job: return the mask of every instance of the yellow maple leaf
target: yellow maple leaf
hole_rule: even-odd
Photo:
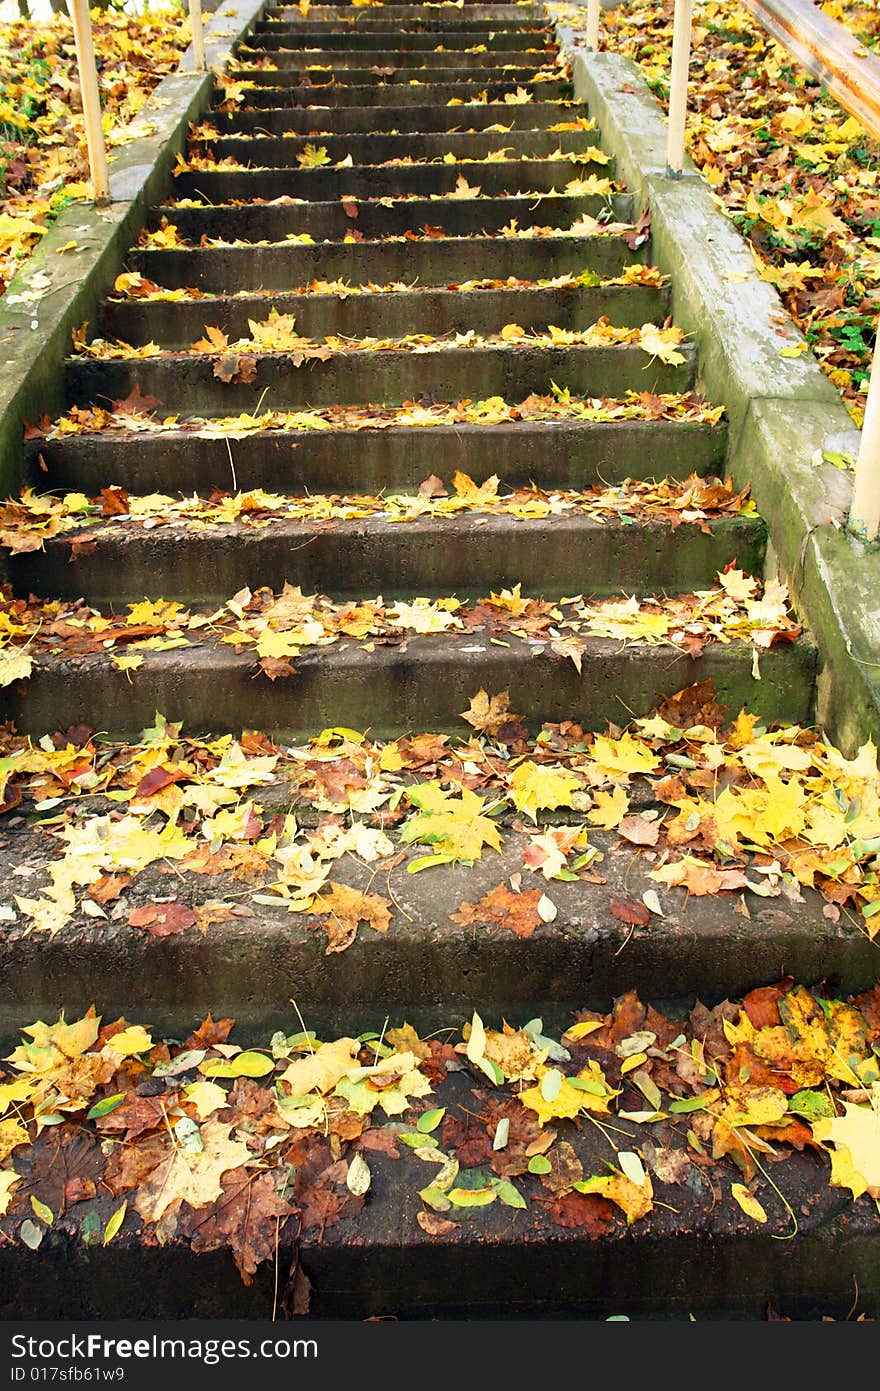
[[[584,786],[579,779],[567,770],[527,761],[518,765],[510,780],[510,797],[516,807],[536,822],[538,810],[552,810],[562,807],[573,807],[572,795]]]
[[[325,146],[317,146],[308,142],[297,156],[297,160],[300,167],[306,169],[318,168],[327,165],[331,162],[330,157]]]
[[[576,1191],[587,1194],[597,1194],[606,1198],[616,1205],[625,1213],[628,1225],[649,1213],[653,1207],[653,1188],[650,1175],[643,1171],[643,1182],[637,1183],[621,1171],[615,1171],[607,1177],[592,1177],[586,1180],[576,1182],[572,1185]]]
[[[21,1176],[10,1169],[2,1169],[0,1173],[0,1216],[6,1215],[12,1199],[12,1191],[17,1184],[21,1182]]]
[[[486,799],[463,787],[459,796],[444,790],[437,781],[408,788],[407,799],[419,810],[404,824],[400,838],[407,844],[415,843],[434,846],[435,856],[464,861],[472,861],[481,857],[483,845],[500,852],[501,840],[497,826],[484,813]],[[421,867],[419,860],[412,863]]]
[[[848,1102],[843,1103],[844,1115],[831,1118],[820,1118],[812,1123],[813,1137],[822,1144],[833,1145],[831,1186],[849,1188],[855,1200],[866,1192],[876,1200],[880,1200],[880,1097],[875,1105],[859,1105]]]
[[[629,732],[625,732],[617,741],[601,734],[594,737],[591,757],[601,770],[614,780],[621,778],[628,780],[629,775],[635,773],[649,773],[655,771],[659,765],[659,758],[644,741],[634,738]]]
[[[592,807],[587,814],[587,819],[591,824],[606,830],[616,829],[629,810],[629,798],[622,785],[618,782],[611,792],[601,791],[595,794]]]

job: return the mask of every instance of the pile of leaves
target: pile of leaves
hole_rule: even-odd
[[[110,661],[129,675],[143,664],[145,652],[161,652],[195,643],[218,643],[253,651],[254,662],[272,680],[293,675],[292,661],[308,648],[325,647],[346,639],[401,648],[417,635],[446,634],[455,637],[482,631],[501,642],[511,636],[573,661],[578,670],[591,639],[670,646],[697,658],[708,643],[740,641],[752,645],[756,673],[759,652],[779,642],[794,642],[802,630],[788,612],[788,588],[773,579],[763,583],[730,566],[710,589],[663,598],[652,596],[591,601],[581,594],[553,600],[522,595],[520,584],[472,601],[455,596],[389,601],[379,597],[341,603],[285,583],[279,594],[264,585],[253,591],[247,586],[213,611],[194,610],[175,600],[156,598],[129,603],[125,616],[99,610],[82,601],[14,597],[8,585],[0,591],[0,687],[27,678],[35,666],[59,657]]]
[[[671,1019],[628,993],[606,1013],[583,1011],[559,1039],[544,1035],[542,1020],[492,1029],[475,1011],[469,1023],[421,1038],[409,1024],[322,1041],[304,1027],[275,1033],[267,1045],[245,1048],[229,1041],[233,1020],[208,1018],[183,1039],[161,1039],[122,1018],[107,1023],[92,1009],[78,1020],[29,1024],[0,1074],[0,1231],[33,1250],[66,1237],[88,1246],[178,1243],[198,1252],[229,1250],[245,1282],[300,1241],[305,1251],[328,1238],[358,1240],[358,1218],[367,1203],[393,1204],[392,1229],[409,1219],[435,1240],[492,1232],[483,1210],[498,1204],[510,1209],[503,1231],[550,1234],[562,1227],[595,1241],[638,1223],[650,1231],[655,1207],[671,1208],[692,1230],[722,1219],[748,1234],[764,1224],[773,1235],[795,1236],[803,1197],[822,1203],[823,1189],[843,1190],[857,1209],[880,1200],[880,990],[846,1000],[787,979],[711,1009],[697,1003],[684,1019]],[[308,1280],[294,1272],[293,1311],[307,1312]]]
[[[91,197],[72,24],[65,13],[38,20],[0,24],[0,295],[63,207],[73,200]],[[189,21],[183,5],[170,0],[165,9],[154,7],[136,15],[112,8],[94,12],[92,21],[107,143],[111,150],[151,130],[139,116],[149,95],[164,76],[174,71],[188,40]]]
[[[377,430],[396,428],[426,428],[454,425],[490,425],[523,421],[584,421],[665,420],[685,423],[718,424],[724,409],[710,404],[697,393],[626,393],[621,397],[584,397],[552,384],[550,394],[533,393],[522,401],[510,403],[498,396],[477,401],[465,397],[454,401],[406,401],[399,407],[379,405],[336,405],[292,411],[241,412],[237,416],[157,416],[158,399],[142,395],[137,388],[124,400],[113,402],[109,408],[95,404],[71,409],[54,423],[48,416],[25,428],[25,440],[35,443],[73,436],[123,432],[162,434],[184,432],[207,438],[239,439],[255,433],[281,431],[308,432],[334,429]]]
[[[122,922],[158,938],[252,915],[251,903],[302,916],[307,926],[326,932],[328,955],[351,947],[361,922],[383,933],[402,920],[391,884],[392,873],[419,874],[509,851],[507,881],[462,899],[450,920],[472,930],[529,937],[558,916],[550,895],[554,883],[582,884],[572,911],[604,885],[603,859],[618,848],[641,859],[642,895],[611,898],[609,914],[635,931],[650,930],[685,897],[721,895],[746,919],[757,898],[800,904],[816,890],[826,918],[873,938],[880,926],[880,780],[876,749],[869,742],[850,760],[815,732],[798,726],[768,727],[744,711],[729,725],[709,683],[700,683],[665,701],[653,715],[593,735],[572,721],[547,725],[532,739],[504,693],[476,692],[462,717],[471,728],[467,739],[427,731],[384,742],[345,727],[324,730],[305,745],[282,747],[255,731],[212,739],[188,737],[160,716],[135,744],[110,742],[81,727],[37,740],[4,731],[0,812],[36,811],[41,818],[11,884],[27,879],[0,912],[2,923],[55,934],[76,918]],[[387,893],[373,891],[381,874]]]
[[[335,355],[359,353],[408,352],[423,354],[442,351],[522,346],[550,349],[570,347],[598,348],[636,346],[652,358],[673,366],[687,361],[678,349],[684,340],[684,333],[672,324],[662,327],[650,322],[635,328],[611,324],[606,315],[582,329],[566,329],[555,326],[527,329],[510,322],[496,332],[481,334],[472,329],[439,335],[415,333],[389,337],[327,335],[320,341],[297,334],[294,314],[280,314],[273,306],[265,321],[248,320],[250,334],[231,341],[223,330],[210,324],[189,349],[189,354],[214,359],[213,375],[222,381],[251,381],[256,373],[258,355],[285,355],[296,368],[308,361],[326,361]],[[104,361],[180,357],[180,353],[151,342],[138,346],[97,337],[89,340],[82,328],[73,331],[74,357]]]
[[[719,202],[753,246],[757,275],[773,284],[859,425],[864,408],[866,380],[874,345],[880,281],[880,209],[877,143],[762,28],[753,16],[730,0],[696,0],[694,18],[687,138],[688,149]],[[667,102],[672,32],[673,0],[637,0],[602,13],[601,47],[634,58],[662,103]],[[834,1],[821,7],[838,20],[853,10],[860,38],[873,44],[878,33],[877,9]],[[548,5],[554,16],[583,30],[586,8],[563,3]]]
[[[599,485],[583,490],[543,489],[533,484],[501,493],[497,474],[479,486],[467,475],[457,470],[448,486],[434,475],[423,481],[417,493],[288,495],[257,489],[231,494],[216,490],[206,499],[197,495],[178,497],[158,493],[131,497],[117,486],[92,499],[83,494],[37,495],[29,488],[0,507],[0,545],[16,555],[42,549],[47,540],[72,532],[73,555],[89,553],[117,532],[148,531],[173,527],[184,532],[198,532],[236,525],[260,531],[288,521],[326,525],[369,518],[398,523],[475,514],[499,515],[518,520],[535,520],[553,516],[586,516],[596,521],[662,522],[671,526],[698,525],[708,533],[708,521],[724,516],[757,516],[748,488],[736,492],[731,481],[695,475],[682,480],[666,478],[658,482],[627,480],[617,485]]]

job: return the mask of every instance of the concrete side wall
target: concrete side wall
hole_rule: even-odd
[[[22,424],[64,409],[62,364],[70,348],[71,330],[85,321],[94,321],[97,305],[120,271],[127,250],[138,235],[147,206],[166,195],[168,178],[177,154],[184,149],[189,122],[197,119],[210,103],[214,79],[211,70],[224,67],[234,44],[252,28],[268,0],[226,0],[206,26],[206,74],[193,72],[191,48],[183,55],[179,70],[158,84],[138,118],[154,130],[111,155],[111,204],[105,208],[77,202],[64,210],[0,302],[0,489],[4,495],[17,491],[23,481]],[[73,250],[61,252],[70,241],[76,244]]]
[[[673,278],[673,311],[676,322],[692,336],[698,348],[700,385],[707,396],[725,405],[730,421],[728,468],[738,486],[750,481],[757,505],[768,522],[771,566],[790,586],[794,603],[817,643],[821,654],[815,718],[843,748],[851,750],[869,736],[880,744],[880,547],[863,545],[843,530],[851,493],[851,475],[821,461],[822,450],[856,450],[858,435],[842,402],[810,351],[791,358],[781,352],[804,342],[772,287],[758,277],[751,252],[690,160],[679,180],[666,175],[666,119],[635,63],[617,55],[584,51],[572,30],[559,25],[559,37],[571,60],[576,96],[587,103],[600,128],[602,146],[615,157],[619,176],[635,196],[637,209],[651,210],[652,259]]]

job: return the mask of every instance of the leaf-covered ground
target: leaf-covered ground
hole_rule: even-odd
[[[321,1039],[295,1020],[255,1048],[231,1042],[232,1019],[208,1017],[188,1035],[164,1040],[139,1023],[104,1020],[94,1009],[78,1020],[30,1023],[0,1072],[0,1231],[33,1250],[63,1234],[95,1248],[134,1238],[152,1246],[178,1242],[197,1252],[230,1250],[245,1284],[297,1236],[310,1245],[345,1230],[357,1242],[363,1208],[386,1204],[397,1241],[406,1240],[407,1223],[436,1241],[492,1230],[490,1208],[506,1208],[505,1237],[563,1228],[595,1241],[650,1222],[657,1207],[705,1225],[720,1217],[750,1237],[763,1226],[776,1237],[793,1237],[825,1188],[839,1189],[863,1223],[880,1197],[880,994],[844,1000],[786,979],[710,1009],[698,1004],[683,1018],[670,1019],[630,992],[604,1013],[584,1009],[559,1037],[545,1035],[541,1019],[495,1028],[475,1010],[468,1024],[420,1035],[406,1022],[356,1036]],[[308,1311],[308,1280],[301,1278],[293,1312]]]
[[[460,737],[424,732],[385,742],[346,728],[327,729],[303,746],[281,746],[253,730],[212,740],[190,737],[161,717],[133,744],[110,742],[82,726],[35,741],[4,731],[2,813],[40,818],[27,832],[17,821],[27,869],[14,869],[0,918],[10,932],[58,932],[82,917],[121,923],[160,938],[249,915],[249,900],[294,915],[325,934],[328,955],[351,947],[361,924],[383,933],[398,920],[391,875],[432,873],[437,866],[493,861],[499,850],[513,848],[495,886],[453,905],[457,924],[527,937],[556,917],[553,883],[602,886],[604,847],[641,857],[649,884],[641,899],[612,899],[611,914],[637,930],[661,921],[683,888],[691,896],[721,895],[748,919],[748,894],[802,904],[804,891],[819,890],[826,919],[873,937],[880,922],[876,859],[880,848],[880,777],[872,744],[849,760],[815,732],[796,726],[772,728],[743,711],[731,725],[707,682],[681,691],[648,717],[592,734],[573,722],[547,725],[532,739],[504,693],[477,691],[461,718],[471,728]],[[354,865],[367,872],[366,891],[344,883]]]
[[[0,295],[38,243],[45,230],[69,201],[90,197],[88,165],[71,22],[66,14],[35,21],[18,21],[0,25]],[[164,76],[175,70],[188,41],[189,21],[182,4],[170,0],[167,5],[136,16],[110,9],[93,12],[92,19],[108,153],[149,130],[146,122],[139,117],[148,95]]]
[[[757,273],[777,287],[785,307],[802,330],[857,423],[862,423],[865,378],[872,357],[880,284],[880,214],[878,144],[830,98],[818,82],[792,63],[787,51],[764,32],[754,17],[728,0],[696,0],[694,17],[687,141],[689,151],[724,208],[755,249]],[[638,0],[602,13],[601,47],[633,57],[660,100],[667,102],[673,11],[672,0]],[[873,45],[880,27],[876,8],[834,1],[823,8]],[[550,4],[551,13],[580,28],[585,24],[586,8],[567,4]]]

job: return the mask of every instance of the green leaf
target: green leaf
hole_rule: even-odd
[[[91,1209],[84,1217],[80,1226],[80,1236],[82,1241],[86,1246],[93,1245],[100,1235],[101,1226],[99,1214],[96,1209]]]
[[[419,1196],[428,1206],[437,1211],[442,1212],[448,1211],[451,1205],[449,1197],[439,1188],[434,1185],[431,1185],[419,1191]]]
[[[585,1079],[577,1077],[571,1077],[567,1079],[570,1086],[576,1090],[581,1090],[592,1095],[601,1096],[605,1096],[609,1093],[607,1087],[600,1082],[590,1079]]]
[[[533,1174],[545,1174],[550,1172],[552,1168],[551,1162],[542,1154],[532,1156],[528,1163],[528,1171]]]
[[[513,1208],[526,1209],[527,1205],[526,1201],[513,1184],[507,1181],[500,1181],[496,1186],[496,1190],[498,1197],[503,1204]]]
[[[32,1209],[36,1216],[48,1226],[51,1226],[54,1220],[54,1214],[52,1209],[32,1195],[30,1201]]]
[[[247,1050],[228,1060],[220,1059],[207,1059],[200,1064],[199,1069],[204,1076],[214,1078],[234,1078],[239,1077],[260,1078],[273,1071],[275,1065],[273,1059],[262,1053],[252,1050]]]
[[[407,866],[407,872],[411,874],[415,874],[426,868],[442,864],[452,863],[455,857],[447,854],[437,854],[419,857],[409,862]]]
[[[42,1241],[44,1234],[44,1229],[29,1219],[26,1219],[21,1226],[19,1234],[23,1242],[29,1249],[34,1250],[38,1249]]]
[[[123,1222],[127,1208],[127,1200],[125,1200],[109,1219],[104,1231],[102,1244],[106,1247],[119,1231]]]
[[[824,1117],[833,1118],[837,1115],[834,1104],[825,1093],[820,1091],[802,1090],[791,1096],[788,1103],[789,1110],[812,1121]]]
[[[496,1200],[496,1188],[469,1189],[457,1187],[449,1191],[448,1198],[450,1203],[457,1207],[467,1208],[488,1206]]]
[[[705,1101],[701,1095],[690,1098],[677,1099],[670,1102],[668,1108],[671,1113],[676,1114],[685,1114],[704,1109]]]
[[[441,1122],[446,1112],[446,1107],[440,1107],[426,1111],[419,1118],[417,1122],[417,1130],[423,1134],[429,1134],[435,1130]]]
[[[86,1117],[87,1120],[96,1119],[106,1115],[118,1108],[125,1098],[125,1093],[119,1093],[106,1097],[95,1103],[88,1111]]]
[[[429,1134],[421,1133],[400,1133],[397,1138],[403,1143],[414,1149],[426,1146],[433,1146],[433,1142]]]

